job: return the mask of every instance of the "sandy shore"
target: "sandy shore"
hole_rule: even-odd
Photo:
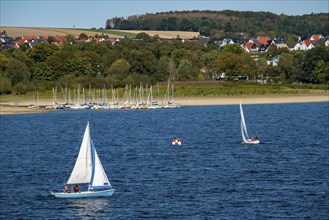
[[[276,95],[254,96],[230,96],[208,97],[192,97],[176,98],[175,101],[179,103],[183,106],[198,106],[221,105],[234,105],[239,104],[240,100],[244,104],[267,104],[290,103],[301,103],[324,102],[329,102],[329,93],[322,93],[324,94],[310,95]],[[0,114],[20,114],[39,113],[53,111],[48,109],[42,108],[28,108],[29,102],[22,102],[20,103],[4,103],[0,104]],[[51,105],[52,101],[50,100],[40,100],[40,106],[44,106]]]
[[[291,103],[296,103],[319,102],[329,102],[329,94],[313,95],[283,95],[279,96],[277,95],[255,96],[242,96],[210,97],[197,97],[181,98],[177,98],[175,101],[180,103],[183,106],[196,106],[219,105],[232,105],[239,104],[241,100],[242,104],[268,104]]]
[[[14,105],[0,104],[0,115],[15,114],[22,114],[39,113],[43,113],[45,112],[54,111],[50,109],[38,108],[28,108],[28,106],[18,106]]]

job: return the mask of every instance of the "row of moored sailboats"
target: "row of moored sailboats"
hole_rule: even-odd
[[[143,88],[142,83],[139,88],[137,86],[133,90],[130,86],[126,85],[123,97],[119,98],[119,93],[117,89],[111,89],[111,95],[109,100],[107,97],[107,91],[105,86],[101,89],[98,90],[89,88],[88,90],[79,88],[73,90],[73,99],[71,99],[71,90],[66,88],[67,89],[62,89],[63,99],[63,104],[58,104],[57,93],[57,88],[53,88],[53,105],[46,106],[46,108],[59,109],[149,109],[172,108],[179,108],[182,106],[180,104],[174,101],[174,91],[173,84],[168,83],[167,89],[163,99],[162,100],[160,96],[159,85],[157,88],[157,97],[154,97],[153,92],[152,86]]]

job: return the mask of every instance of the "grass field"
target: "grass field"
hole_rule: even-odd
[[[85,33],[89,36],[95,36],[96,34],[100,34],[104,33],[110,37],[126,37],[131,38],[135,37],[137,33],[145,32],[151,36],[158,35],[162,38],[175,38],[179,35],[182,38],[191,38],[196,37],[200,34],[198,32],[194,32],[172,31],[150,31],[120,30],[98,29],[85,29],[63,28],[54,28],[32,27],[6,27],[0,26],[0,32],[6,31],[7,35],[11,37],[26,36],[60,36],[73,35],[77,38],[81,33]]]

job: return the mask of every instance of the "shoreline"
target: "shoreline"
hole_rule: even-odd
[[[230,96],[208,97],[194,97],[176,98],[175,101],[179,103],[183,106],[198,106],[221,105],[239,105],[240,101],[244,104],[274,104],[297,103],[304,103],[325,102],[329,102],[329,93],[325,94],[321,94],[313,95],[315,94],[305,95],[306,94],[300,95],[257,95],[251,96],[253,95]]]
[[[36,108],[28,108],[28,105],[13,105],[1,103],[0,106],[0,115],[6,115],[23,114],[41,113],[44,113],[54,111],[54,109],[46,109],[42,107]]]
[[[236,105],[240,103],[240,100],[244,104],[276,104],[299,103],[329,102],[329,93],[322,94],[316,94],[288,95],[254,95],[228,96],[206,97],[181,97],[175,98],[174,102],[180,103],[182,107],[189,106],[203,106],[226,105]],[[30,103],[27,101],[23,101],[19,103],[13,102],[0,103],[0,115],[19,114],[44,113],[54,111],[54,109],[45,109],[44,107],[52,104],[52,100],[47,99],[45,100],[40,100],[40,108],[28,108]]]

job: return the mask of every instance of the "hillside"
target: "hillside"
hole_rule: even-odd
[[[232,11],[231,10],[219,11],[175,11],[141,15],[133,15],[126,18],[121,18],[115,17],[107,20],[106,25],[106,29],[136,30],[154,30],[187,31],[200,32],[201,35],[209,36],[214,35],[214,32],[222,31],[222,35],[226,33],[241,33],[247,33],[247,36],[256,36],[258,32],[262,32],[268,35],[275,35],[280,36],[288,34],[300,35],[301,34],[311,34],[318,33],[324,35],[329,35],[329,13],[323,13],[298,16],[289,16],[282,14],[278,15],[270,12]]]
[[[126,30],[122,31],[120,30],[88,29],[81,29],[59,28],[43,28],[37,27],[39,28],[25,27],[0,27],[0,32],[6,31],[7,35],[12,37],[23,36],[60,36],[73,35],[77,38],[81,33],[85,33],[89,36],[92,36],[104,34],[114,38],[119,37],[123,37],[127,36],[129,38],[133,37],[137,34],[141,32],[145,32],[151,36],[158,35],[163,38],[176,38],[178,34],[181,38],[191,38],[196,37],[200,34],[197,32],[173,31],[146,31]]]

